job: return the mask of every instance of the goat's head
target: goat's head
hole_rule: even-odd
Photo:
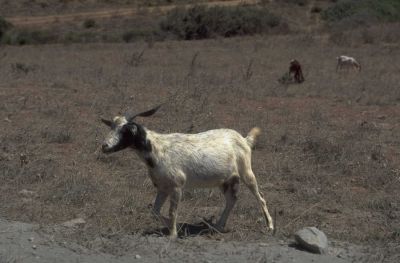
[[[159,105],[155,108],[151,109],[151,110],[136,114],[131,114],[124,116],[116,116],[111,120],[101,119],[103,123],[112,128],[103,143],[102,148],[103,153],[110,153],[119,151],[124,149],[128,147],[133,147],[139,150],[148,150],[149,146],[151,150],[151,147],[146,139],[146,133],[142,126],[134,122],[134,119],[139,116],[143,117],[147,117],[153,115],[160,107]]]

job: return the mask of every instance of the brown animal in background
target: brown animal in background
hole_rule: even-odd
[[[305,80],[303,75],[301,66],[299,62],[295,59],[293,59],[292,61],[291,59],[289,70],[289,76],[294,75],[295,82],[300,83],[304,82]]]

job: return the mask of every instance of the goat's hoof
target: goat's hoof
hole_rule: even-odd
[[[177,233],[172,233],[169,235],[169,239],[172,241],[173,241],[177,240],[178,236]]]
[[[230,229],[222,228],[216,230],[220,233],[229,233],[230,231]]]
[[[230,231],[228,230],[223,226],[214,225],[214,227],[213,225],[214,231],[221,233],[227,233]]]

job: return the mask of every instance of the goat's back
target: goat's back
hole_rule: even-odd
[[[158,167],[158,173],[181,172],[185,175],[188,187],[194,186],[199,187],[203,186],[207,187],[217,185],[221,183],[233,174],[239,175],[244,165],[250,164],[251,153],[251,149],[247,140],[236,131],[229,129],[217,129],[195,134],[184,134],[180,133],[166,134],[157,134],[149,131],[149,138],[154,148],[154,153],[159,162],[163,167]]]

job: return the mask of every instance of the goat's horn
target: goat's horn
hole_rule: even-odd
[[[139,116],[142,117],[147,117],[152,115],[158,111],[158,110],[162,105],[162,104],[150,110],[143,112],[135,114],[132,115],[132,114],[127,115],[126,118],[128,122],[132,121],[134,118]]]

